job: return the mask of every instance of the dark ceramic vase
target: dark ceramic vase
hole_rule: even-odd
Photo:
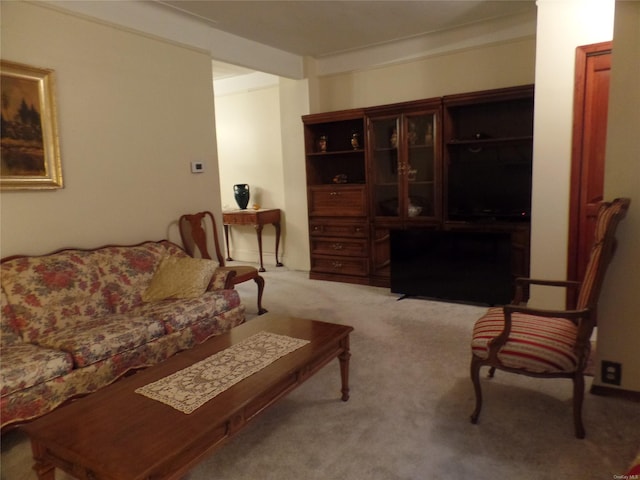
[[[235,199],[240,209],[246,209],[249,202],[250,194],[249,184],[237,184],[233,186]]]

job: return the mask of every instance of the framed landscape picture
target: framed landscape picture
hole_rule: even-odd
[[[52,70],[33,67],[3,60],[0,60],[1,121],[0,132],[0,187],[4,190],[29,189],[54,189],[63,187],[54,92],[54,74]]]

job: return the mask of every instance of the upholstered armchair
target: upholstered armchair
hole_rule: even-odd
[[[529,376],[549,378],[568,378],[573,380],[573,413],[576,438],[584,438],[585,432],[582,420],[582,409],[584,394],[584,371],[590,356],[591,338],[593,330],[597,323],[598,300],[607,267],[614,253],[616,245],[615,232],[618,223],[625,215],[630,203],[629,199],[620,198],[610,202],[602,202],[599,208],[596,224],[595,237],[584,279],[580,282],[574,281],[550,281],[519,278],[516,282],[516,295],[511,305],[491,309],[475,323],[471,344],[472,356],[470,372],[476,398],[476,404],[470,422],[477,423],[482,405],[482,396],[479,372],[482,366],[490,367],[489,377],[493,377],[496,369]],[[545,310],[526,307],[530,285],[543,285],[568,289],[576,289],[578,293],[576,305],[568,305],[562,310]],[[566,298],[576,298],[569,294]]]

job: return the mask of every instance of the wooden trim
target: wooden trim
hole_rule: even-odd
[[[518,86],[457,94],[447,95],[442,97],[443,104],[447,107],[477,103],[486,103],[500,101],[506,101],[521,98],[526,98],[533,97],[535,88],[534,84],[527,84]]]
[[[417,113],[421,113],[426,110],[440,110],[442,103],[442,97],[433,97],[425,99],[408,101],[396,103],[374,106],[365,108],[364,112],[367,117],[372,116],[382,116],[387,115],[390,117],[398,117],[404,114],[411,115]]]
[[[629,390],[610,387],[606,386],[596,385],[592,385],[590,391],[591,394],[602,396],[607,396],[612,397],[621,398],[635,402],[640,403],[640,392],[636,391]]]
[[[303,115],[302,120],[304,124],[313,124],[346,120],[356,120],[364,118],[364,108],[355,108],[353,109],[344,110],[333,112],[326,112]]]
[[[588,57],[612,53],[612,41],[576,47],[575,67],[572,148],[570,183],[569,223],[568,242],[569,248],[567,264],[567,279],[576,280],[578,265],[578,248],[571,249],[572,244],[576,246],[579,236],[579,219],[577,214],[579,210],[581,194],[582,160],[583,130],[585,118],[584,106],[586,93],[586,70]]]
[[[150,243],[160,244],[163,243],[167,243],[176,247],[183,251],[185,251],[183,247],[169,240],[147,240],[139,243],[130,245],[112,244],[103,245],[98,247],[90,248],[68,247],[55,250],[51,252],[37,255],[19,254],[8,256],[0,259],[0,263],[2,263],[19,258],[34,258],[43,257],[68,251],[74,251],[91,252],[100,250],[105,248],[122,247],[135,247]]]

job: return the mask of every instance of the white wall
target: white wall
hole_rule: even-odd
[[[534,133],[534,172],[532,226],[532,275],[541,278],[566,278],[569,183],[570,176],[575,50],[577,46],[613,40],[613,47],[605,170],[605,200],[625,195],[633,200],[627,219],[621,223],[618,233],[619,247],[611,265],[601,295],[597,341],[596,367],[600,367],[601,360],[620,362],[622,366],[622,383],[620,389],[640,392],[640,363],[637,352],[640,335],[640,304],[638,293],[640,282],[640,253],[637,240],[640,236],[640,210],[637,205],[640,188],[640,139],[638,132],[640,115],[640,3],[623,1],[538,0],[538,36],[536,71],[536,105]],[[534,303],[544,306],[556,306],[563,302],[563,294],[552,295],[545,291],[535,290],[533,294]],[[598,370],[593,384],[603,386]]]
[[[304,143],[301,116],[309,112],[312,103],[314,112],[336,110],[445,95],[454,93],[534,83],[535,38],[530,37],[502,43],[464,49],[446,54],[441,53],[415,62],[327,76],[314,75],[314,62],[310,60],[307,68],[308,80],[279,79],[277,87],[262,87],[255,90],[234,91],[230,82],[241,88],[245,87],[242,79],[217,80],[215,91],[234,92],[216,95],[216,117],[222,203],[223,208],[237,208],[232,193],[233,183],[249,183],[252,189],[258,188],[271,201],[260,203],[265,207],[281,208],[283,212],[283,236],[279,253],[287,268],[307,271],[310,267],[304,157]],[[235,260],[255,262],[259,256],[253,227],[232,227],[232,255]],[[274,243],[271,230],[268,226],[263,229],[263,250],[266,268],[274,259]],[[280,130],[280,144],[275,143],[278,126]]]
[[[306,190],[306,174],[304,158],[304,136],[301,116],[309,112],[309,86],[307,80],[293,80],[281,78],[280,83],[280,102],[283,163],[283,173],[285,201],[284,215],[286,220],[286,234],[284,238],[286,254],[286,266],[292,269],[310,271],[310,251],[308,231],[308,214]]]
[[[57,9],[73,12],[79,16],[93,19],[158,38],[166,39],[174,43],[190,47],[203,52],[209,52],[212,58],[258,70],[292,78],[303,78],[303,60],[300,56],[243,38],[212,27],[209,23],[193,17],[174,12],[158,2],[134,0],[72,0],[47,0],[40,3]]]
[[[618,230],[618,249],[608,272],[603,289],[600,310],[596,366],[603,360],[622,363],[622,389],[640,392],[640,358],[638,354],[638,346],[640,342],[640,300],[638,288],[640,284],[640,212],[640,138],[639,131],[640,119],[640,2],[617,1],[616,6],[613,47],[605,173],[605,198],[610,199],[617,197],[630,197],[632,201],[627,217],[621,223]],[[603,385],[598,375],[593,383]]]
[[[614,44],[605,183],[605,198],[620,196],[634,197],[640,189],[639,135],[640,95],[640,2],[619,1],[616,5],[616,25],[614,37],[612,0],[538,0],[537,39],[527,38],[444,54],[395,65],[323,76],[317,75],[314,61],[307,61],[308,91],[312,113],[403,101],[454,93],[530,83],[536,83],[532,249],[532,276],[564,279],[566,275],[569,200],[575,52],[576,47],[613,39]],[[601,359],[621,362],[623,366],[622,389],[640,391],[640,363],[637,356],[637,346],[640,335],[640,305],[636,288],[640,283],[640,250],[636,247],[640,234],[640,210],[637,197],[619,230],[620,247],[609,272],[601,300],[597,365]],[[539,306],[558,306],[564,299],[564,295],[536,289],[532,301]],[[303,172],[291,173],[292,162],[285,167],[287,197],[305,183]],[[306,216],[302,214],[287,224],[289,230],[306,226]],[[593,384],[601,383],[596,377]]]
[[[290,269],[308,271],[310,267],[304,157],[304,143],[301,116],[308,113],[308,84],[306,80],[276,79],[271,84],[254,89],[237,91],[245,84],[241,79],[231,79],[233,85],[228,85],[229,80],[215,81],[217,134],[223,209],[236,209],[237,205],[233,197],[232,187],[233,183],[250,183],[252,205],[256,200],[264,208],[280,208],[282,214],[280,247],[278,252],[279,260]],[[259,256],[255,230],[252,226],[239,227],[230,227],[232,254],[234,260],[256,263]],[[265,268],[270,269],[275,263],[275,239],[274,230],[270,225],[263,228],[263,255]]]
[[[2,2],[2,59],[55,69],[61,156],[65,188],[54,191],[11,191],[1,193],[1,256],[21,253],[36,254],[67,246],[92,247],[110,243],[130,243],[167,238],[180,242],[175,223],[182,213],[207,209],[220,211],[219,188],[210,57],[203,53],[63,13],[38,4],[23,2]],[[190,162],[196,160],[205,162],[206,173],[190,174]]]
[[[221,201],[224,210],[238,209],[233,193],[233,185],[240,183],[250,184],[250,196],[249,209],[254,203],[258,203],[264,208],[277,208],[284,210],[284,189],[279,87],[277,84],[265,88],[215,97],[216,130],[219,159]],[[238,260],[257,263],[259,258],[255,227],[251,226],[232,226],[230,230],[231,253],[234,260]],[[275,265],[275,230],[268,224],[262,230],[264,268]],[[279,256],[286,257],[286,247],[282,241]],[[282,236],[286,236],[286,222],[282,222]]]
[[[535,37],[528,37],[514,40],[430,56],[411,62],[406,62],[384,67],[342,73],[318,78],[318,97],[317,112],[372,106],[441,96],[451,94],[528,84],[534,83],[535,51]]]
[[[575,59],[575,47],[612,40],[614,0],[538,0],[538,29],[536,51],[536,59],[534,134],[533,189],[531,251],[531,276],[535,278],[565,279],[567,267],[569,204]],[[532,293],[532,304],[544,307],[558,307],[564,304],[564,292],[559,289],[533,288]]]
[[[178,239],[174,222],[181,213],[207,209],[219,213],[222,203],[233,205],[231,185],[241,181],[264,188],[261,204],[285,210],[287,232],[284,252],[294,268],[308,269],[306,206],[302,198],[305,182],[300,114],[315,112],[373,105],[536,82],[532,274],[565,278],[566,265],[573,73],[576,46],[612,39],[612,0],[538,0],[537,40],[528,37],[428,57],[395,65],[319,77],[312,74],[307,81],[283,81],[275,91],[255,95],[263,112],[249,117],[266,120],[259,126],[269,136],[249,130],[260,138],[249,139],[246,123],[236,116],[235,135],[245,131],[234,147],[243,146],[242,155],[259,160],[242,170],[221,164],[222,178],[218,174],[210,58],[219,54],[187,48],[48,9],[43,3],[2,2],[2,58],[56,70],[60,139],[65,189],[45,192],[3,192],[1,196],[1,254],[42,253],[64,246],[90,246],[165,238]],[[612,92],[605,186],[606,196],[633,195],[638,191],[638,113],[639,3],[618,1],[612,75]],[[619,234],[620,246],[603,293],[600,321],[599,356],[623,363],[623,388],[640,391],[637,355],[639,262],[637,244],[640,207],[636,198]],[[189,161],[205,161],[205,173],[194,175],[189,172]],[[243,251],[254,259],[254,232],[250,232]],[[265,252],[272,248],[269,227],[265,227]],[[540,302],[555,303],[555,297],[535,293]],[[253,111],[254,107],[245,101],[243,108]],[[221,43],[208,42],[213,50]]]

